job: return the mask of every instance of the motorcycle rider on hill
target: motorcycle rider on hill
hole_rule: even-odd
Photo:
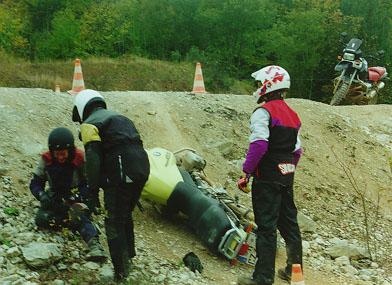
[[[85,147],[86,157],[87,178],[91,190],[90,207],[95,208],[98,204],[98,192],[101,187],[104,191],[104,200],[106,212],[105,223],[106,235],[112,262],[114,267],[115,279],[119,281],[124,280],[129,274],[132,259],[136,254],[135,250],[134,231],[132,212],[136,205],[149,175],[150,169],[148,157],[139,134],[133,122],[126,117],[115,112],[106,109],[106,102],[100,93],[94,90],[87,89],[78,93],[75,98],[73,112],[73,121],[81,123],[81,138]]]
[[[253,73],[252,76],[260,87],[254,94],[260,106],[255,109],[251,117],[250,127],[251,133],[249,147],[243,167],[244,176],[237,182],[239,190],[248,191],[247,185],[251,176],[253,176],[252,189],[252,204],[257,227],[256,253],[258,258],[252,278],[242,277],[238,278],[238,284],[245,285],[270,285],[274,283],[275,267],[275,259],[277,243],[277,228],[286,242],[287,260],[286,268],[278,270],[278,277],[290,281],[292,264],[302,264],[302,241],[297,219],[297,209],[294,202],[293,192],[294,172],[302,152],[301,144],[298,135],[301,124],[299,117],[284,101],[284,97],[290,86],[290,76],[286,70],[278,66],[267,66]]]
[[[77,211],[74,207],[77,203],[85,201],[89,190],[86,181],[83,170],[84,164],[84,152],[74,146],[74,138],[70,130],[66,128],[60,127],[51,131],[48,138],[48,143],[49,151],[43,153],[30,183],[30,190],[36,199],[40,201],[41,206],[36,215],[35,222],[39,228],[55,228],[63,226],[68,226],[72,229],[78,231],[88,246],[89,251],[86,256],[86,260],[99,261],[104,261],[107,257],[99,241],[97,229],[90,220],[89,213],[81,211]],[[49,189],[45,191],[45,185],[47,181],[49,184]]]

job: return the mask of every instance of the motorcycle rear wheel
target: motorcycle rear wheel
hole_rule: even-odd
[[[347,94],[349,90],[349,84],[346,82],[342,82],[340,86],[337,90],[333,96],[331,100],[330,105],[334,106],[338,105],[345,99]]]

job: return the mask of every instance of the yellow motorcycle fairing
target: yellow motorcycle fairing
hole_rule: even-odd
[[[149,177],[141,194],[142,199],[150,200],[161,205],[167,205],[167,201],[178,183],[183,181],[181,174],[176,164],[176,159],[173,153],[165,149],[161,148],[154,148],[146,151],[148,155],[150,166],[150,173]]]

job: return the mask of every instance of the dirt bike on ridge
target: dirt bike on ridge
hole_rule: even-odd
[[[340,75],[333,80],[334,85],[333,94],[330,105],[359,105],[376,104],[379,92],[385,85],[384,81],[388,79],[386,68],[378,66],[376,67],[368,67],[368,64],[366,60],[362,55],[361,46],[362,40],[353,37],[346,45],[343,51],[343,56],[338,57],[340,61],[335,67],[335,71],[340,72]],[[368,56],[371,58],[379,60],[384,53],[382,50],[377,52],[377,56]],[[343,38],[347,36],[346,32],[341,34]]]

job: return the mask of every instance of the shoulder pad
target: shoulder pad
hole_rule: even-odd
[[[45,165],[51,165],[53,161],[52,155],[50,151],[45,151],[47,152],[44,152],[41,156],[45,163]]]
[[[99,131],[97,127],[95,125],[86,123],[82,123],[80,127],[80,132],[83,144],[85,145],[89,143],[90,142],[97,141],[101,141],[101,139],[99,135]]]
[[[72,163],[75,167],[79,167],[83,165],[84,161],[84,152],[81,150],[77,148],[75,148],[75,153],[74,158],[72,162]]]

